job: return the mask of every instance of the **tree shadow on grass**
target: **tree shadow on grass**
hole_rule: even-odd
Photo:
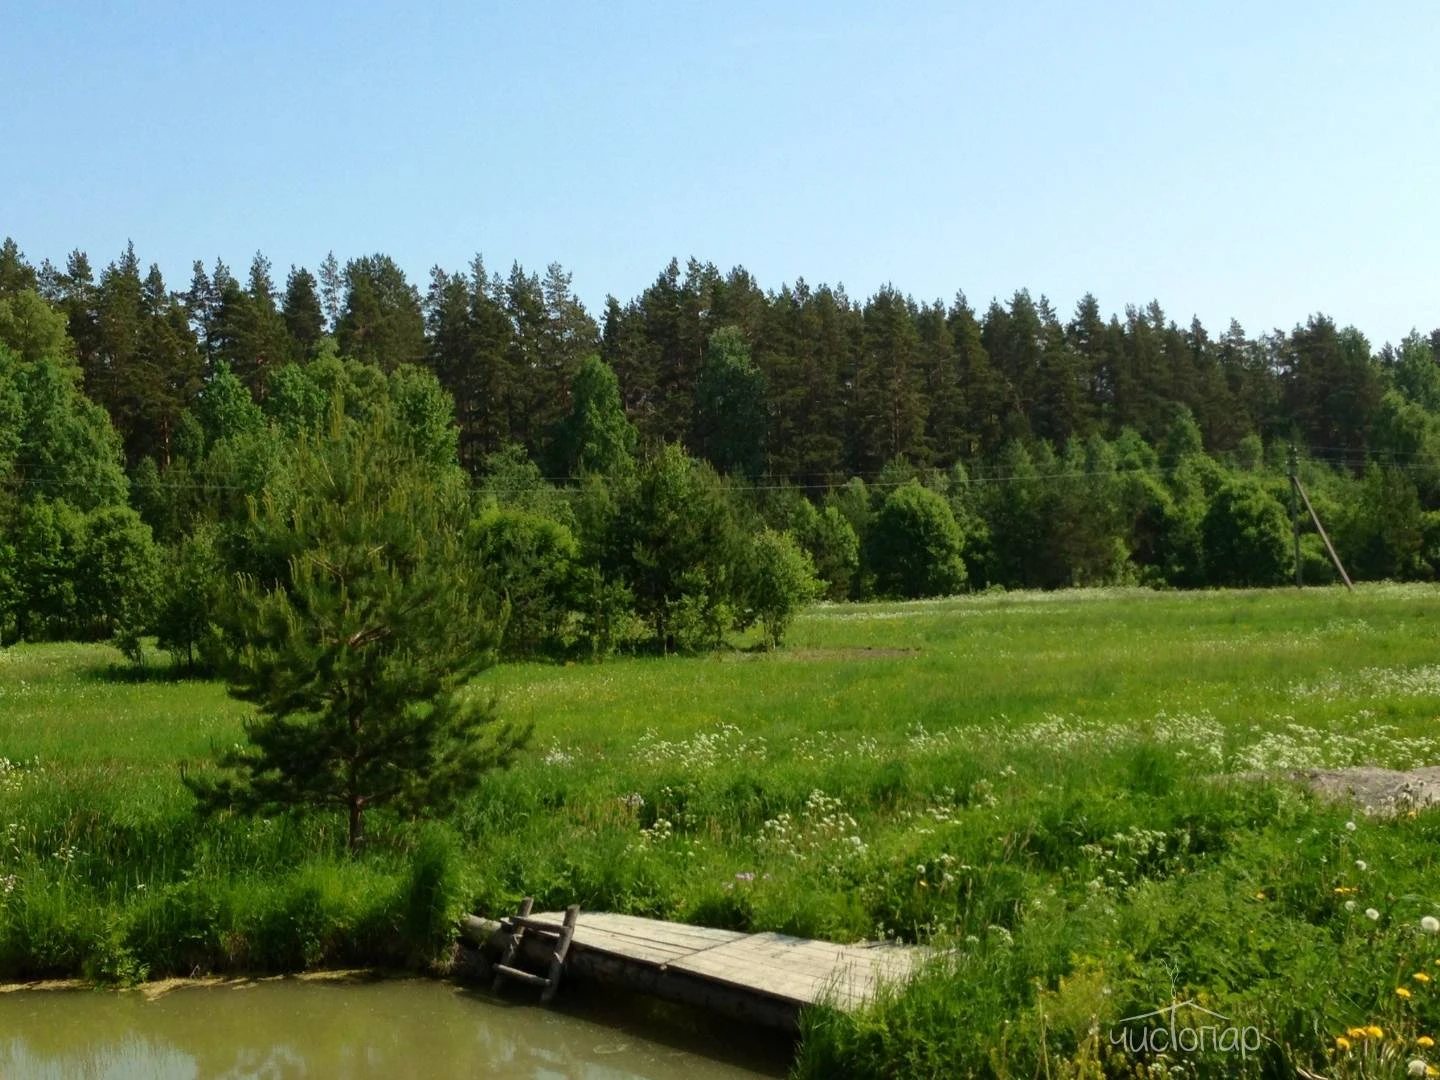
[[[217,675],[200,665],[190,665],[166,661],[137,664],[121,660],[91,665],[83,673],[94,681],[112,684],[180,683],[212,681]]]

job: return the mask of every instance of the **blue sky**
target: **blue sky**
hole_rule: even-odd
[[[479,251],[492,269],[563,263],[590,309],[643,290],[672,255],[746,266],[767,289],[797,278],[842,283],[858,298],[889,282],[923,300],[965,292],[978,307],[1026,286],[1067,313],[1086,290],[1110,313],[1155,298],[1183,325],[1196,313],[1217,334],[1233,315],[1251,333],[1292,326],[1319,309],[1383,342],[1440,324],[1440,6],[1432,3],[912,3],[898,10],[844,3],[369,4],[12,4],[0,36],[0,226],[36,261],[83,247],[99,267],[131,240],[182,289],[193,258],[222,258],[241,275],[259,247],[277,270],[384,250],[422,286],[431,264],[459,270]]]

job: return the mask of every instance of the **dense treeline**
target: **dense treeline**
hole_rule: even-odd
[[[146,632],[189,661],[203,654],[229,579],[268,572],[252,535],[253,504],[295,483],[294,448],[341,423],[364,426],[380,412],[439,483],[468,484],[469,543],[488,560],[490,599],[509,608],[506,650],[605,652],[630,639],[694,648],[755,623],[776,641],[795,605],[818,590],[832,598],[933,595],[969,588],[1121,583],[1185,586],[1279,583],[1291,574],[1285,450],[1298,445],[1308,486],[1356,577],[1433,577],[1440,557],[1440,331],[1374,350],[1360,333],[1319,314],[1289,332],[1250,337],[1235,323],[1214,337],[1197,320],[1182,329],[1155,303],[1106,319],[1090,295],[1066,318],[1024,291],[977,312],[964,298],[922,304],[888,286],[863,301],[801,281],[767,293],[743,270],[673,262],[628,304],[611,297],[598,324],[576,298],[564,269],[491,275],[479,258],[461,274],[434,269],[424,294],[384,254],[290,270],[282,287],[260,254],[242,281],[219,261],[176,291],[130,247],[97,275],[84,252],[35,268],[8,239],[0,253],[0,626],[4,638],[116,636],[134,654]],[[1316,536],[1303,537],[1307,580],[1331,578]]]

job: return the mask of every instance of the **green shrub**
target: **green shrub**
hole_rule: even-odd
[[[1228,481],[1217,491],[1201,524],[1207,581],[1213,585],[1236,586],[1265,586],[1282,583],[1292,562],[1290,555],[1290,528],[1284,508],[1256,481],[1246,478]]]
[[[887,498],[872,522],[867,537],[867,564],[875,578],[875,588],[880,595],[913,598],[953,594],[964,588],[968,576],[962,556],[963,539],[951,508],[941,496],[912,480],[897,489]]]
[[[740,590],[743,615],[741,623],[758,620],[763,628],[766,644],[773,648],[780,645],[786,630],[801,607],[813,599],[818,589],[814,568],[809,557],[789,534],[767,529],[751,538],[748,555],[741,564]]]
[[[501,651],[509,657],[526,657],[558,649],[566,625],[576,569],[577,544],[569,529],[555,521],[525,510],[494,508],[483,511],[470,525],[465,539],[478,558],[482,584],[492,611],[507,605],[509,613],[501,641]]]

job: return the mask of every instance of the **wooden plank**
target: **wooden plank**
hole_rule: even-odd
[[[666,922],[638,917],[598,913],[581,913],[576,926],[577,939],[589,932],[600,932],[618,937],[631,937],[648,943],[692,947],[706,947],[716,942],[738,940],[745,937],[744,933]],[[531,921],[543,920],[558,930],[562,920],[562,916],[546,913],[539,916],[533,916]]]
[[[813,1003],[832,996],[841,1004],[852,1004],[870,996],[879,982],[909,974],[915,957],[875,956],[872,952],[773,934],[761,934],[674,961],[670,968],[706,977],[739,988],[748,988],[803,1004]]]
[[[746,936],[736,932],[686,926],[633,917],[602,914],[581,914],[577,920],[573,938],[574,947],[598,950],[624,956],[643,962],[661,964],[701,949],[742,939]],[[530,919],[532,924],[538,919],[558,930],[561,924],[553,922],[550,913]]]
[[[755,935],[712,951],[712,958],[764,970],[772,969],[785,972],[801,973],[819,977],[827,976],[839,968],[860,964],[868,969],[869,961],[849,953],[844,946],[786,938],[779,935]]]
[[[695,950],[688,946],[646,940],[636,937],[615,935],[587,927],[577,926],[573,936],[573,947],[605,952],[658,963],[689,954]]]
[[[661,967],[690,955],[694,951],[654,946],[650,946],[637,942],[618,943],[608,938],[581,938],[578,933],[572,944],[572,950],[599,953],[651,966]]]
[[[714,940],[722,939],[731,940],[747,936],[739,932],[667,922],[645,918],[605,913],[582,913],[577,920],[577,927],[599,929],[614,933],[665,941]],[[563,923],[563,916],[557,913],[544,913],[530,918],[532,922],[543,922],[558,929]]]

